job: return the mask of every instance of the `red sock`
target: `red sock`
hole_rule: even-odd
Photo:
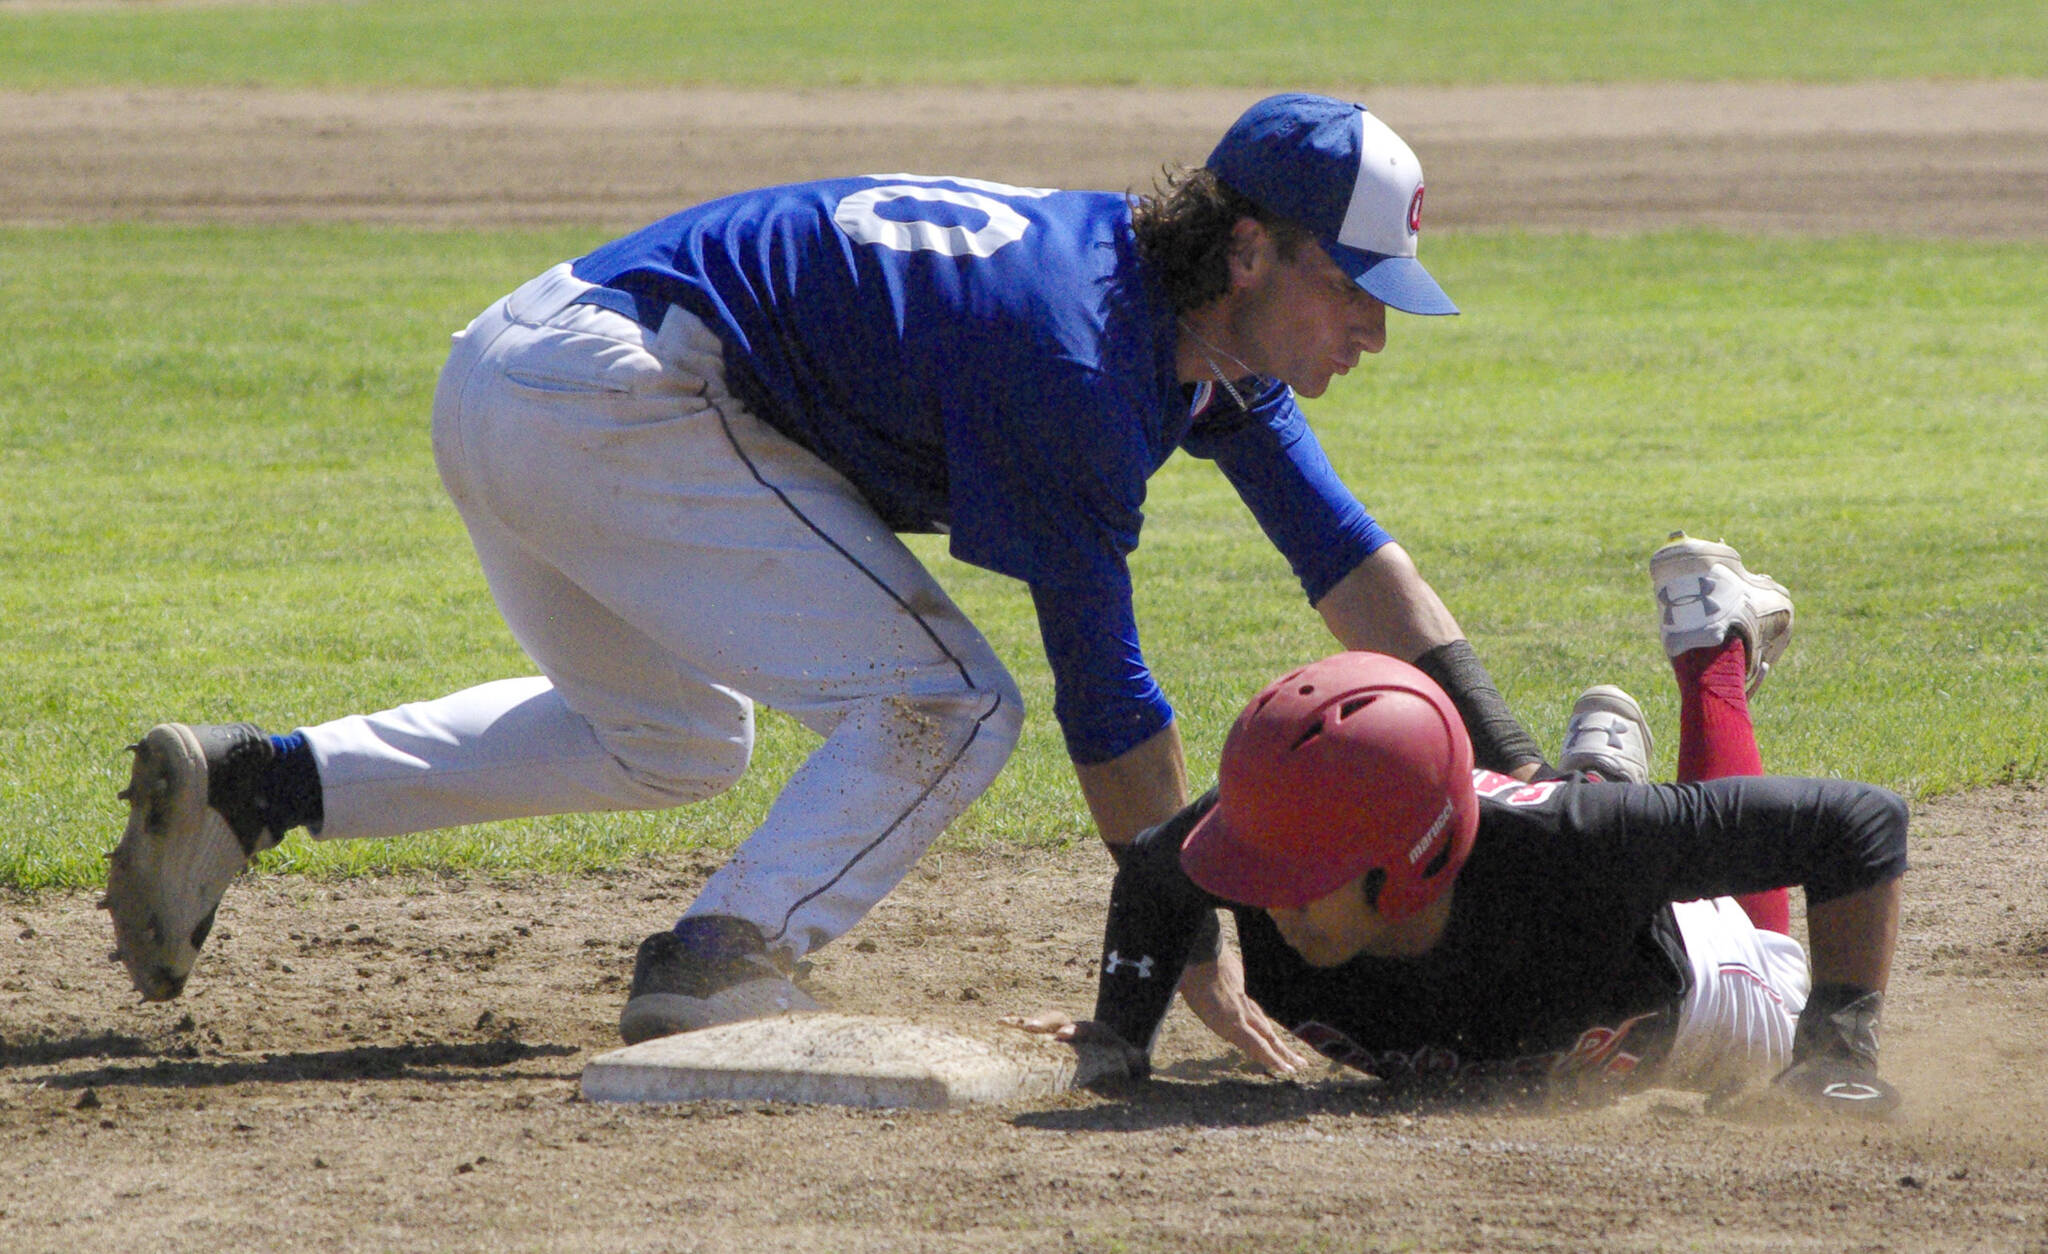
[[[1765,774],[1745,699],[1746,650],[1741,637],[1731,634],[1721,646],[1691,650],[1673,659],[1681,700],[1678,782],[1696,782],[1726,777]],[[1790,934],[1789,890],[1779,888],[1736,898],[1758,929]]]

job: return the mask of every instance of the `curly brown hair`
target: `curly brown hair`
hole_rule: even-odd
[[[1311,233],[1296,223],[1274,215],[1228,185],[1205,167],[1165,170],[1152,195],[1133,198],[1132,217],[1138,251],[1164,289],[1175,314],[1185,313],[1221,297],[1229,290],[1229,258],[1236,222],[1247,217],[1261,223],[1273,235],[1281,257],[1288,260]]]

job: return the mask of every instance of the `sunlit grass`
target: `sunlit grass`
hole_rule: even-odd
[[[0,10],[0,85],[35,88],[102,84],[390,86],[708,83],[784,87],[829,84],[1080,84],[1370,86],[1405,83],[1798,80],[2040,77],[2048,73],[2048,29],[2036,5],[2007,0],[1876,0],[1852,5],[1710,0],[1680,6],[1643,0],[1520,4],[1499,0],[1390,0],[1367,8],[1326,0],[1140,0],[1130,3],[873,0],[865,4],[626,0],[600,5],[575,0],[366,0],[344,4],[125,5]]]
[[[1571,697],[1590,682],[1622,682],[1650,709],[1663,770],[1674,760],[1675,706],[1651,618],[1644,558],[1671,526],[1726,538],[1798,598],[1797,640],[1756,707],[1766,761],[1774,770],[1860,776],[1921,793],[2048,774],[2048,597],[2041,580],[2048,536],[2048,247],[1852,240],[1805,242],[1687,233],[1617,239],[1458,235],[1434,240],[1429,263],[1467,311],[1461,319],[1395,319],[1390,346],[1310,409],[1337,466],[1451,601],[1513,705],[1552,751]],[[574,232],[430,232],[341,227],[242,228],[108,227],[0,232],[0,288],[16,323],[0,345],[0,646],[0,883],[28,887],[93,883],[119,825],[124,744],[157,719],[252,719],[282,729],[531,671],[500,623],[430,463],[427,406],[448,333],[529,274],[599,241]],[[1136,574],[1147,655],[1179,710],[1196,782],[1207,783],[1225,725],[1270,675],[1333,647],[1285,568],[1213,468],[1178,457],[1154,482]],[[813,739],[790,721],[767,716],[754,772],[728,797],[684,811],[546,819],[371,844],[288,842],[271,863],[325,872],[408,866],[571,869],[743,836]],[[1050,682],[1021,587],[946,559],[941,540],[912,541],[1014,669],[1033,712],[1017,759],[949,839],[1058,844],[1089,832],[1051,716]]]

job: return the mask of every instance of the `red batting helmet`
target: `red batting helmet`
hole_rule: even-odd
[[[1376,907],[1388,919],[1406,918],[1432,901],[1451,884],[1470,851],[1478,821],[1470,739],[1452,702],[1438,685],[1414,667],[1382,654],[1348,651],[1282,676],[1251,701],[1228,733],[1219,765],[1219,802],[1190,832],[1181,849],[1182,865],[1196,884],[1223,898],[1257,907],[1300,908],[1377,867],[1386,873]]]

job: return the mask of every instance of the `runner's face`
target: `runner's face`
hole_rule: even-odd
[[[1335,967],[1356,957],[1382,931],[1383,923],[1366,904],[1362,875],[1298,909],[1274,907],[1266,911],[1283,939],[1312,967]]]
[[[1417,958],[1432,951],[1447,931],[1455,896],[1455,883],[1414,913],[1391,921],[1368,904],[1365,884],[1372,871],[1297,909],[1274,907],[1266,911],[1284,941],[1310,966],[1327,968],[1341,965],[1363,954],[1384,959]]]
[[[1291,257],[1283,257],[1272,234],[1259,227],[1245,243],[1249,250],[1244,284],[1238,291],[1229,326],[1246,364],[1288,383],[1298,395],[1314,398],[1324,394],[1333,375],[1349,373],[1363,354],[1382,352],[1386,342],[1386,306],[1357,286],[1312,239],[1298,242]]]

